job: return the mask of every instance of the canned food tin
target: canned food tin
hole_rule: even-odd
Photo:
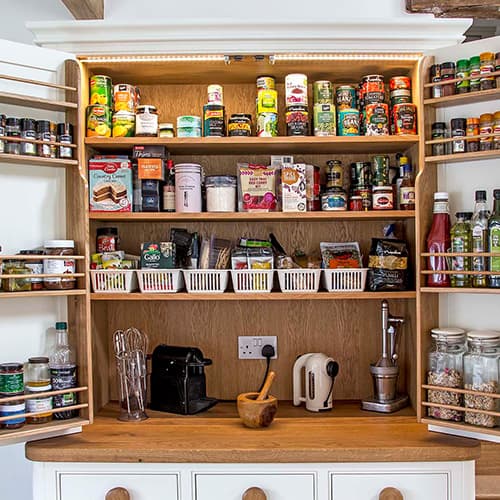
[[[111,108],[113,103],[112,86],[112,82],[110,77],[105,75],[95,75],[90,78],[90,100],[89,105],[103,105],[107,106]]]
[[[372,183],[371,166],[371,162],[355,162],[351,164],[351,184],[352,188],[370,186]]]
[[[410,77],[404,76],[396,76],[391,78],[389,84],[390,91],[403,89],[410,90],[411,88],[411,81]]]
[[[337,160],[330,160],[326,163],[327,165],[325,170],[326,176],[326,185],[327,189],[334,188],[342,188],[343,184],[343,167],[341,161]]]
[[[223,88],[221,85],[217,84],[210,84],[212,85],[208,85],[207,91],[208,95],[208,104],[223,105]]]
[[[373,188],[372,201],[373,199],[373,210],[389,210],[393,209],[393,192],[391,186],[378,186]]]
[[[256,84],[258,89],[274,90],[275,88],[275,78],[271,76],[264,76],[266,75],[257,77]]]
[[[278,113],[278,94],[276,90],[268,89],[262,89],[258,91],[257,98],[257,113]]]
[[[398,135],[417,135],[417,128],[416,105],[411,103],[406,103],[404,104],[398,104],[393,107],[392,112],[391,128],[393,129],[393,134]]]
[[[135,134],[135,115],[133,112],[123,111],[119,111],[113,115],[112,120],[112,137],[133,137]]]
[[[362,200],[363,210],[368,211],[366,210],[371,210],[372,206],[372,188],[368,186],[364,186],[366,187],[360,187],[356,190],[355,194],[361,196]]]
[[[287,133],[288,136],[307,136],[309,132],[308,110],[307,106],[300,105],[296,105],[287,107],[286,117]]]
[[[314,104],[314,114],[313,118],[314,126],[314,136],[336,136],[336,119],[335,106],[332,104]]]
[[[177,130],[177,136],[180,137],[201,137],[202,135],[202,131],[201,127],[178,127]]]
[[[131,113],[135,113],[136,108],[137,104],[136,93],[136,89],[134,86],[127,84],[118,84],[114,86],[114,111],[117,112],[123,111]]]
[[[365,109],[364,130],[366,136],[381,135],[389,135],[389,108],[387,104],[383,103],[378,104],[368,104]]]
[[[111,107],[104,105],[92,105],[87,107],[87,136],[90,137],[94,136],[97,137],[111,137]]]
[[[225,110],[223,105],[215,104],[206,104],[203,108],[203,133],[204,137],[225,137]]]
[[[374,92],[385,93],[384,76],[382,75],[374,74],[372,75],[367,75],[362,78],[362,88],[365,93]]]
[[[328,81],[317,81],[313,83],[313,94],[314,104],[333,104],[333,87],[332,82]]]
[[[397,104],[400,104],[411,103],[411,90],[407,89],[395,89],[397,90],[392,90],[390,93],[390,98],[391,106],[393,106]]]
[[[286,106],[299,105],[303,105],[307,106],[308,102],[307,93],[307,76],[303,74],[290,74],[285,77],[285,96]]]
[[[389,185],[389,179],[390,161],[388,156],[379,155],[373,157],[373,173],[372,177],[373,181],[373,186],[385,186]]]
[[[260,113],[257,118],[257,136],[262,137],[276,137],[278,134],[278,113]]]
[[[228,136],[251,136],[251,115],[247,114],[232,114],[228,122]]]
[[[321,206],[323,211],[343,211],[347,210],[347,195],[343,189],[338,188],[334,188],[324,193],[321,197]]]
[[[358,195],[356,195],[351,197],[349,201],[349,210],[352,211],[363,211],[363,204],[362,197]]]
[[[341,109],[338,113],[338,136],[355,136],[359,135],[359,111],[356,109]]]
[[[356,89],[352,86],[339,86],[336,90],[336,105],[338,111],[346,109],[356,109]]]

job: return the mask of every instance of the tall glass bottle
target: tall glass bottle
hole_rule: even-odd
[[[457,220],[451,229],[450,235],[451,237],[451,252],[468,253],[472,251],[472,243],[471,220],[473,214],[470,212],[458,212],[456,215]],[[453,271],[470,271],[471,267],[471,257],[455,256],[451,258],[451,266]],[[467,274],[452,274],[450,277],[451,287],[471,287],[471,275]]]
[[[487,201],[486,190],[475,191],[475,203],[474,214],[472,220],[472,252],[479,253],[486,252],[488,248],[488,222],[490,215],[487,205]],[[486,271],[486,259],[483,257],[472,257],[472,271]],[[473,275],[472,280],[472,286],[482,288],[488,285],[487,275]]]
[[[68,337],[67,322],[56,322],[56,345],[53,352],[49,358],[49,362],[51,381],[53,390],[61,390],[73,388],[77,386],[77,376],[76,372],[77,368],[75,361],[75,352],[69,344]],[[66,393],[53,396],[53,408],[63,408],[77,404],[76,392],[68,392]],[[54,413],[54,419],[63,420],[75,417],[77,414],[77,410],[68,410]]]
[[[401,210],[415,210],[415,187],[414,182],[412,176],[412,168],[407,157],[401,157],[400,161],[403,175],[399,191],[399,206]]]
[[[444,192],[438,192],[434,194],[434,200],[433,219],[431,228],[427,237],[427,252],[432,253],[446,253],[450,247],[450,221],[448,199],[448,193]],[[438,273],[427,275],[427,285],[431,287],[450,287],[450,278],[448,274],[443,274]],[[439,271],[447,270],[446,256],[431,256],[427,258],[427,270]]]
[[[488,238],[489,246],[489,252],[500,253],[500,189],[495,189],[493,193],[494,197],[494,209],[488,223],[488,230],[489,234]],[[500,257],[489,257],[489,271],[496,272],[499,274],[489,275],[489,286],[493,288],[500,288]]]
[[[175,179],[174,164],[173,160],[167,160],[167,170],[165,183],[163,187],[163,211],[168,212],[175,212]]]

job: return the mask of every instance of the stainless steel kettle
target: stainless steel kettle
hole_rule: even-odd
[[[338,373],[339,367],[338,363],[323,353],[309,353],[299,356],[293,367],[293,405],[298,406],[304,401],[307,410],[316,412],[328,410],[332,409],[333,403],[333,386],[335,378]],[[302,382],[304,378],[304,391]]]

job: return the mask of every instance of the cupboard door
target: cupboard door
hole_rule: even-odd
[[[195,500],[242,500],[245,493],[251,488],[260,489],[265,495],[267,500],[314,500],[316,483],[314,474],[240,474],[195,474]]]

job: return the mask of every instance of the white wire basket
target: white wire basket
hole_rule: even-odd
[[[204,269],[202,270],[183,270],[186,289],[188,293],[222,293],[227,289],[229,278],[229,270],[216,270]]]
[[[90,270],[91,279],[93,291],[97,293],[129,293],[136,290],[138,285],[135,270],[125,270],[108,269],[104,270]]]
[[[368,268],[361,268],[357,269],[323,269],[323,284],[328,292],[353,292],[355,291],[360,292],[364,291],[367,275]]]
[[[313,293],[318,291],[320,282],[321,269],[285,269],[277,270],[279,279],[279,284],[282,292],[287,293]]]
[[[274,270],[267,270],[243,269],[241,270],[232,270],[231,273],[233,288],[236,293],[267,293],[271,292],[273,285],[273,278]]]
[[[182,273],[180,269],[143,269],[136,271],[138,278],[139,286],[141,293],[175,293],[184,287],[184,283]]]

